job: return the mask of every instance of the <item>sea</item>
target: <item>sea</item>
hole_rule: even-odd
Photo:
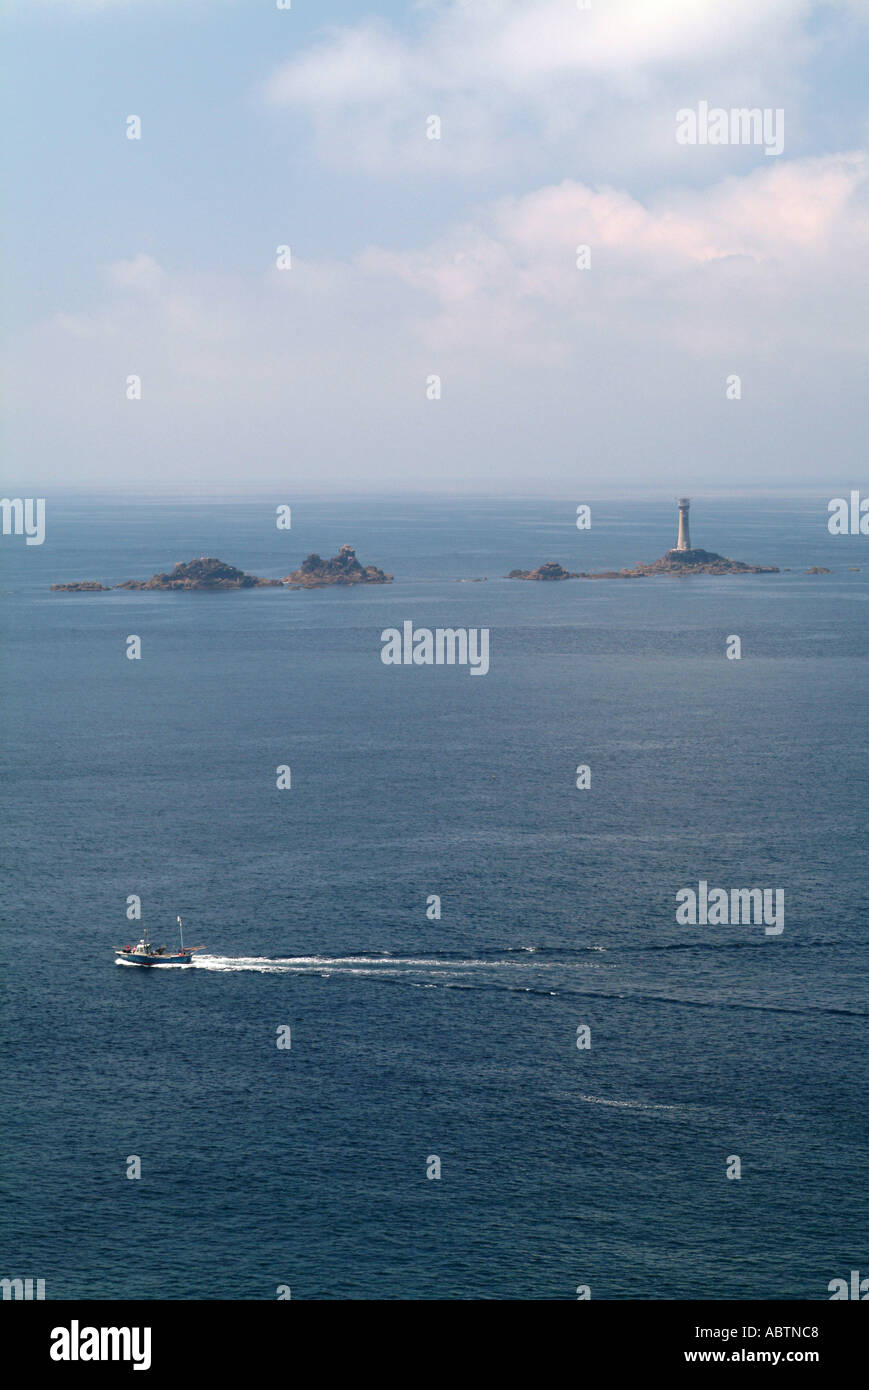
[[[586,572],[656,559],[676,540],[671,498],[297,497],[219,497],[48,496],[44,544],[2,536],[2,763],[4,802],[3,1276],[44,1278],[46,1299],[321,1300],[829,1299],[830,1280],[869,1273],[867,726],[869,538],[829,534],[826,496],[695,499],[692,542],[780,574],[527,584],[504,576],[552,559]],[[391,585],[309,591],[51,593],[52,582],[137,580],[205,554],[267,578],[288,575],[310,551],[332,556],[342,542],[395,576]],[[489,629],[491,667],[383,664],[382,632],[403,626]],[[782,891],[783,927],[677,921],[677,894],[700,886]],[[114,950],[148,930],[155,942],[177,945],[177,914],[196,967],[149,970],[115,964]],[[591,504],[591,528],[576,529],[578,504]],[[275,509],[290,504],[292,526],[278,529]]]

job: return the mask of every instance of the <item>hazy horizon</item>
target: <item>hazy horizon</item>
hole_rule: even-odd
[[[691,493],[687,486],[679,489],[630,487],[600,492],[583,486],[580,479],[570,489],[565,485],[531,488],[462,490],[458,488],[427,489],[423,487],[362,488],[347,487],[317,488],[302,482],[292,484],[292,498],[310,501],[343,500],[417,500],[480,502],[562,501],[568,505],[581,502],[601,504],[633,502],[638,504],[672,502],[675,516],[677,495],[690,495],[694,510],[705,501],[795,501],[816,501],[823,506],[824,517],[832,494],[847,494],[858,486],[858,479],[850,484],[847,479],[838,487],[821,483],[795,488],[711,488]],[[141,499],[147,501],[268,501],[289,496],[287,483],[277,480],[257,482],[242,487],[236,483],[148,487],[136,482],[124,485],[97,483],[46,485],[52,499]],[[34,495],[41,493],[30,477],[16,486],[12,480],[3,484],[4,495],[24,497],[26,481]]]

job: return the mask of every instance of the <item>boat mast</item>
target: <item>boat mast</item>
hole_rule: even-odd
[[[183,953],[183,934],[182,919],[178,915],[177,922],[179,927],[181,943],[181,950]]]

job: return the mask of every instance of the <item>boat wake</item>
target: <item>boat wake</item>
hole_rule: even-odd
[[[281,957],[235,957],[201,954],[191,960],[192,969],[221,973],[245,972],[338,979],[348,977],[412,988],[510,992],[549,997],[571,997],[609,1001],[638,1006],[760,1012],[807,1017],[821,1013],[849,1018],[866,1018],[869,1014],[839,1000],[794,1003],[747,998],[723,997],[718,989],[705,995],[676,989],[661,993],[649,991],[644,981],[613,980],[622,967],[611,960],[602,961],[591,955],[602,948],[585,947],[576,952],[559,952],[557,957],[542,958],[546,948],[509,948],[467,956],[445,952],[402,955],[361,951],[342,956],[312,955]],[[586,972],[596,972],[591,980]]]
[[[505,968],[522,969],[526,962],[510,959],[458,957],[447,954],[440,956],[396,956],[388,954],[358,954],[343,956],[330,956],[316,955],[292,957],[225,957],[203,954],[195,959],[195,968],[216,971],[256,971],[264,973],[327,973],[372,974],[397,973],[462,971]]]
[[[581,1102],[614,1108],[647,1111],[674,1111],[680,1108],[675,1105],[648,1102],[632,1099],[611,1099],[580,1093],[575,1098]]]

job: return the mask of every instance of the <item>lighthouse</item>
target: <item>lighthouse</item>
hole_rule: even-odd
[[[689,516],[690,498],[678,498],[678,535],[676,547],[676,551],[687,551],[691,549],[691,544],[689,530]]]

